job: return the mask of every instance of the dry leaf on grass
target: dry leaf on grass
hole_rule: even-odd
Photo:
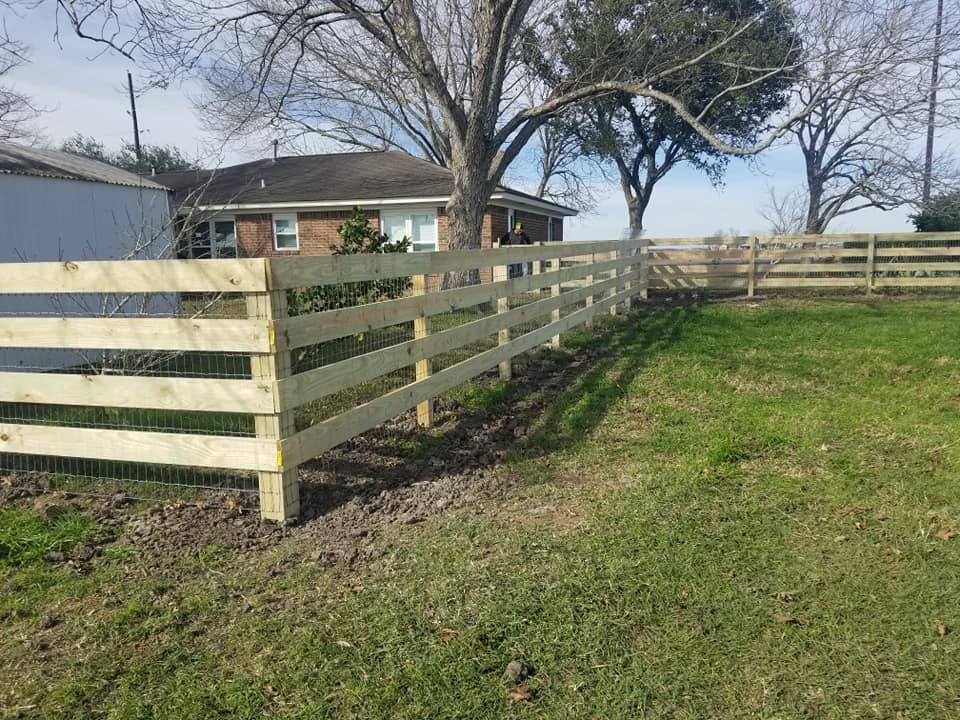
[[[529,688],[521,685],[510,691],[507,696],[510,701],[515,702],[532,702],[532,693]]]
[[[440,628],[440,639],[445,642],[449,642],[456,636],[457,632],[456,630],[449,628]]]
[[[950,527],[941,528],[936,534],[936,537],[941,540],[946,541],[950,540],[958,535],[956,530]]]
[[[937,634],[941,637],[946,636],[949,632],[949,628],[943,623],[938,623],[936,627]]]
[[[776,623],[781,624],[788,624],[801,625],[805,624],[805,621],[799,618],[794,616],[784,615],[776,615],[775,618]]]

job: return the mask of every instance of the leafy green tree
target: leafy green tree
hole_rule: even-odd
[[[174,146],[141,145],[142,162],[138,163],[134,144],[126,141],[117,152],[108,150],[102,142],[94,138],[78,133],[62,143],[60,150],[102,162],[136,173],[146,173],[153,172],[160,173],[199,169],[199,165],[185,156],[182,151]]]
[[[292,315],[297,315],[365,304],[399,297],[412,287],[411,279],[407,277],[295,289],[288,292],[288,309]],[[337,228],[342,242],[329,245],[332,255],[403,253],[410,249],[411,241],[405,237],[395,242],[370,223],[363,209],[355,205],[351,218]]]
[[[787,105],[790,80],[785,74],[773,74],[763,82],[738,87],[738,76],[744,66],[762,67],[789,57],[798,43],[788,14],[774,11],[780,0],[673,0],[644,4],[624,0],[567,0],[561,11],[549,19],[549,36],[563,38],[556,61],[547,63],[539,49],[527,57],[548,85],[563,88],[569,78],[607,80],[642,74],[667,58],[698,56],[717,46],[717,38],[731,38],[704,61],[654,83],[651,88],[676,98],[727,142],[752,143],[768,130],[767,119]],[[717,148],[668,105],[621,91],[589,100],[561,121],[566,132],[578,139],[583,152],[615,166],[627,205],[631,235],[642,233],[644,216],[656,184],[677,165],[685,163],[703,171],[714,184],[721,184],[730,156]],[[762,18],[743,32],[736,34],[748,18]],[[530,41],[524,47],[537,47]]]
[[[917,213],[910,216],[917,232],[941,232],[960,231],[960,190],[935,196],[922,206]]]

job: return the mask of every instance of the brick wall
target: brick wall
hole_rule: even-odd
[[[299,251],[278,251],[274,249],[273,239],[272,214],[239,214],[235,216],[235,224],[239,253],[241,257],[274,257],[290,255],[331,255],[330,245],[339,245],[340,239],[337,229],[352,216],[352,210],[308,212],[298,213],[298,227]],[[379,219],[379,210],[366,210],[365,214],[370,222],[378,227]]]

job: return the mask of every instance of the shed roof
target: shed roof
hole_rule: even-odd
[[[34,148],[0,141],[0,174],[21,175],[85,181],[158,190],[168,190],[168,188],[151,180],[108,164],[62,151]]]

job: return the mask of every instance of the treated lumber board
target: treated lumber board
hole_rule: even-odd
[[[560,242],[482,250],[463,250],[416,253],[402,253],[305,257],[268,258],[271,289],[284,289],[411,276],[419,274],[434,274],[564,257],[572,251],[580,256],[596,251],[639,246],[641,240],[578,242]]]
[[[198,260],[128,260],[0,263],[0,293],[33,294],[92,293],[249,292],[261,292],[267,289],[266,259],[261,258],[248,259]]]
[[[955,272],[960,271],[960,262],[915,262],[911,263],[903,262],[877,262],[874,269],[878,272],[889,271],[908,271],[931,272]]]
[[[417,339],[411,340],[282,379],[278,384],[281,407],[296,407],[359,384],[370,381],[385,374],[430,357],[465,346],[506,329],[544,315],[556,309],[585,300],[614,286],[623,279],[638,279],[641,271],[633,271],[627,275],[600,281],[590,287],[546,298]]]
[[[734,248],[722,250],[661,250],[654,248],[650,248],[650,258],[651,266],[665,261],[672,265],[677,262],[688,261],[700,263],[706,263],[723,260],[739,260],[745,262],[749,262],[749,249]]]
[[[897,233],[884,233],[876,235],[877,242],[888,242],[901,241],[905,242],[926,241],[932,242],[955,241],[960,241],[960,232],[926,232],[920,233],[901,232]]]
[[[157,377],[12,372],[0,374],[0,402],[25,403],[213,412],[248,413],[272,413],[274,409],[272,388],[268,385],[247,380],[202,378]]]
[[[777,263],[758,265],[758,273],[770,274],[783,273],[809,273],[813,272],[822,273],[845,273],[854,272],[865,273],[868,263],[857,262],[855,263]]]
[[[568,282],[615,268],[624,268],[636,263],[631,257],[587,265],[582,265],[524,277],[414,296],[289,318],[281,324],[281,331],[290,348],[294,349],[425,317],[455,311],[507,297],[551,286],[556,283]]]
[[[960,256],[960,247],[884,247],[878,246],[876,249],[876,257],[880,258],[887,257],[934,257],[938,256],[951,257]]]
[[[0,347],[94,349],[117,350],[158,350],[271,353],[270,327],[267,321],[247,319],[201,319],[116,317],[100,318],[0,317]]]
[[[103,460],[225,469],[279,471],[278,442],[253,438],[119,430],[0,423],[0,452],[34,455],[44,455]]]
[[[863,277],[851,278],[841,278],[837,277],[825,278],[775,278],[764,278],[757,281],[757,288],[791,288],[814,287],[863,287],[864,281]]]
[[[704,263],[702,258],[678,262],[668,259],[662,259],[650,262],[651,276],[656,268],[676,268],[681,271],[686,272],[706,272],[718,268],[740,272],[747,273],[750,267],[750,263],[732,262],[723,262],[716,260],[708,263]]]
[[[818,247],[820,248],[762,248],[758,250],[758,261],[787,258],[800,258],[821,259],[831,257],[867,257],[867,248]]]
[[[627,299],[637,291],[632,289],[612,297],[606,298],[574,312],[560,320],[511,340],[509,344],[492,349],[436,373],[427,379],[412,383],[308,428],[281,442],[283,455],[289,463],[300,464],[391,418],[444,391],[469,380],[473,377],[495,367],[502,361],[543,344],[558,332],[566,331],[614,305]]]
[[[696,278],[681,278],[660,278],[656,280],[650,279],[650,289],[708,289],[712,288],[721,289],[748,288],[748,278],[718,278],[714,279]]]
[[[960,287],[960,278],[956,277],[903,277],[901,278],[876,278],[873,287]]]

